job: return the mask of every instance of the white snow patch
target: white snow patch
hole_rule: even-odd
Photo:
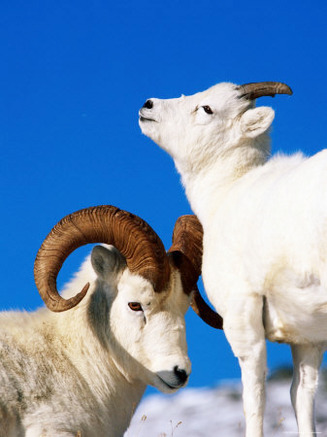
[[[145,397],[139,406],[124,437],[203,437],[218,436],[239,437],[244,436],[244,421],[241,394],[241,384],[225,383],[215,388],[202,389],[187,388],[171,396],[158,394]],[[267,384],[267,395],[265,419],[265,437],[275,437],[298,436],[296,422],[291,404],[289,392],[291,379],[270,380]],[[321,381],[316,401],[317,437],[327,437],[327,395],[324,389],[325,382]]]

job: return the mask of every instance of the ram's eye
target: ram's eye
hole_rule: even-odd
[[[143,311],[141,304],[137,302],[129,302],[128,304],[129,308],[133,311]]]
[[[206,105],[204,106],[202,106],[202,107],[207,114],[213,114],[213,112],[211,108],[209,107],[211,106]]]

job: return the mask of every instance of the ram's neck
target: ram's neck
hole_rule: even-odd
[[[106,417],[108,421],[106,428],[106,435],[122,436],[129,426],[136,409],[144,393],[146,386],[138,381],[132,383],[125,381],[118,381],[110,397],[104,405],[103,417]]]
[[[130,424],[132,418],[146,388],[145,384],[138,380],[132,381],[128,381],[120,371],[114,365],[109,368],[102,368],[99,375],[92,375],[92,380],[90,381],[91,389],[94,394],[98,398],[96,403],[99,411],[98,413],[103,423],[103,435],[122,436]],[[93,369],[94,372],[99,369]],[[101,435],[96,433],[93,435]]]
[[[125,369],[124,355],[118,357],[119,351],[113,349],[104,336],[105,326],[96,326],[96,323],[103,324],[103,316],[109,317],[105,302],[101,302],[101,296],[96,297],[96,302],[92,304],[92,294],[94,283],[90,285],[89,293],[78,306],[65,313],[55,314],[58,337],[55,341],[60,342],[66,356],[70,360],[80,376],[80,380],[85,382],[88,387],[88,395],[96,407],[101,423],[99,430],[93,430],[94,435],[104,435],[104,430],[109,435],[123,435],[146,389],[146,385]],[[104,315],[98,307],[96,321],[92,320],[92,308],[93,304],[103,309]]]
[[[270,144],[269,137],[264,136],[259,140],[243,141],[227,151],[226,150],[221,153],[217,150],[216,154],[212,154],[207,161],[179,163],[175,162],[178,171],[179,171],[186,194],[193,210],[203,225],[207,224],[206,223],[219,207],[219,205],[228,194],[233,185],[255,168],[262,165],[266,162],[270,152]]]

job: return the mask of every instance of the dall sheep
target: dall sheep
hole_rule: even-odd
[[[292,349],[294,368],[291,396],[300,436],[315,434],[313,403],[322,356],[327,346],[327,150],[308,158],[299,153],[292,156],[278,155],[269,159],[270,151],[269,129],[274,117],[274,111],[269,107],[254,107],[257,97],[293,93],[287,85],[275,81],[238,85],[230,83],[221,83],[195,95],[165,100],[150,98],[139,111],[139,123],[142,131],[171,155],[179,172],[191,206],[201,222],[204,231],[202,272],[205,289],[210,301],[223,318],[225,334],[241,367],[243,387],[243,399],[246,422],[246,437],[259,437],[263,436],[263,416],[265,399],[266,349],[265,337],[272,341],[288,343]]]
[[[191,368],[187,352],[184,315],[189,305],[193,291],[202,317],[206,310],[196,287],[202,257],[202,239],[201,228],[194,216],[182,216],[177,223],[171,249],[167,255],[159,237],[141,218],[111,206],[102,206],[81,210],[64,218],[56,225],[42,244],[35,262],[35,280],[41,296],[49,309],[43,308],[33,313],[11,312],[0,313],[0,437],[64,437],[80,435],[84,437],[117,437],[123,435],[147,385],[153,385],[163,392],[172,393],[186,384]],[[57,292],[56,279],[63,262],[72,251],[84,244],[100,242],[113,246],[95,246],[91,255],[75,278],[66,289],[63,298]],[[83,287],[83,291],[75,295]]]

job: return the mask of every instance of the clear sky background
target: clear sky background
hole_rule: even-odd
[[[327,67],[326,54],[327,32],[327,3],[323,0],[277,1],[165,0],[112,1],[108,0],[51,1],[2,0],[0,7],[0,170],[1,215],[0,252],[1,282],[0,309],[20,309],[33,310],[43,305],[33,281],[33,263],[38,248],[53,225],[65,215],[78,209],[99,204],[112,204],[141,216],[155,229],[168,249],[174,224],[178,216],[191,212],[172,161],[166,154],[140,132],[138,125],[138,110],[148,97],[170,98],[194,93],[222,81],[241,83],[269,80],[284,81],[293,88],[294,95],[259,99],[258,104],[272,105],[276,112],[272,135],[274,151],[289,153],[301,150],[310,155],[327,146]],[[223,379],[239,377],[238,366],[222,333],[207,326],[189,310],[187,317],[189,352],[194,366],[189,386],[210,386]],[[269,370],[290,363],[291,359],[287,345],[269,345]],[[90,250],[90,246],[77,252],[65,265],[59,283],[66,282]]]

